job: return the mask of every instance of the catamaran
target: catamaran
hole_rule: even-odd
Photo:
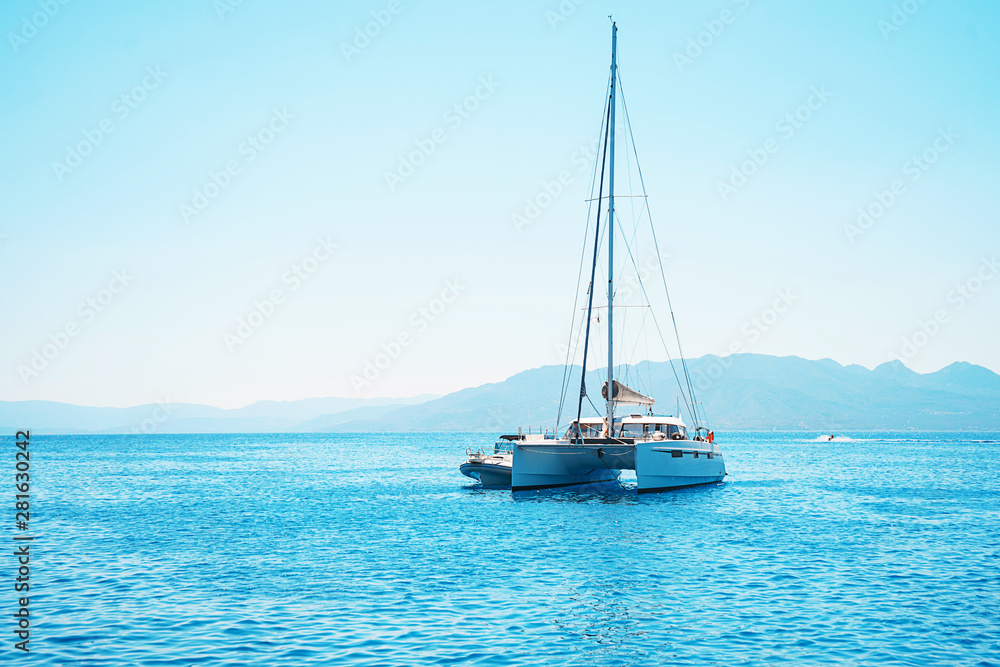
[[[634,306],[615,303],[615,234],[625,240],[628,258],[639,275],[629,238],[635,243],[637,226],[626,231],[622,225],[615,202],[616,107],[620,86],[617,52],[617,26],[612,22],[611,72],[606,106],[602,112],[601,143],[603,147],[595,160],[593,183],[597,184],[596,217],[586,316],[579,393],[575,416],[560,437],[557,431],[502,436],[509,447],[495,449],[493,456],[473,452],[461,467],[463,474],[519,491],[568,487],[617,485],[622,470],[634,470],[639,494],[720,482],[727,474],[722,453],[696,399],[662,269],[660,273],[676,340],[679,364],[673,361],[655,314],[651,313],[679,390],[677,415],[654,415],[654,399],[629,387],[615,378],[615,310]],[[607,329],[607,367],[602,389],[603,410],[589,400],[586,384],[588,355],[591,344],[591,326],[595,319],[594,295],[602,239],[607,241],[607,304],[604,316]],[[557,425],[566,404],[570,364],[568,351]],[[642,188],[640,211],[649,219],[646,195],[640,169],[637,176]],[[695,428],[690,432],[681,415],[679,404],[682,399]],[[585,397],[598,415],[585,417],[582,413]],[[631,126],[622,95],[626,131],[631,135]],[[647,291],[640,276],[638,281],[641,295],[648,301]],[[607,216],[602,229],[601,212],[607,201]],[[660,258],[651,220],[652,245]],[[627,414],[615,414],[626,405],[632,408]],[[630,144],[634,155],[634,138]]]

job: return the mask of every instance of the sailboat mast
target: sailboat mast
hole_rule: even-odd
[[[609,186],[608,223],[609,256],[608,271],[608,343],[607,396],[607,413],[608,433],[609,437],[614,437],[614,390],[613,367],[613,282],[614,260],[613,242],[615,221],[614,216],[614,170],[615,148],[615,115],[617,72],[616,68],[617,30],[616,24],[612,24],[612,50],[609,127],[610,141]]]

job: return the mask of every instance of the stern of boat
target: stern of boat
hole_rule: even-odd
[[[633,467],[630,446],[619,446],[575,445],[564,442],[550,440],[537,443],[525,442],[519,443],[514,447],[511,485],[513,491],[559,488],[607,482],[616,483],[620,469]]]
[[[713,483],[722,481],[726,474],[724,459],[721,450],[718,446],[706,442],[686,440],[648,441],[636,443],[635,464],[638,492],[643,493],[661,491]]]

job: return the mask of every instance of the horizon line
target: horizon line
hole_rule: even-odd
[[[159,405],[191,405],[227,411],[241,410],[263,402],[282,403],[292,403],[313,400],[354,400],[366,402],[379,400],[394,401],[405,401],[425,397],[429,397],[417,404],[431,401],[462,391],[504,382],[520,374],[551,367],[565,368],[566,364],[543,364],[543,365],[521,370],[499,380],[483,382],[477,385],[465,386],[440,394],[429,393],[404,396],[315,396],[293,399],[260,398],[236,407],[221,407],[217,405],[184,401],[180,402],[171,402],[168,396],[165,400],[123,406],[105,405],[86,405],[42,398],[13,400],[0,399],[0,403],[20,403],[43,402],[82,408],[124,410]],[[743,356],[767,357],[775,359],[798,359],[811,362],[831,361],[842,368],[857,366],[873,372],[877,369],[897,362],[910,372],[921,376],[932,375],[957,364],[965,364],[982,368],[995,374],[1000,375],[997,371],[981,364],[960,360],[953,361],[936,370],[922,373],[913,369],[899,359],[888,360],[873,367],[858,363],[845,364],[830,357],[811,359],[797,355],[778,355],[749,352],[739,352],[726,355],[708,353],[685,361],[694,361],[710,357],[721,359]],[[657,361],[647,359],[632,363],[615,366],[636,366],[646,363],[657,364],[676,363],[681,359],[673,359]],[[590,372],[604,367],[596,365]],[[569,367],[579,367],[581,364],[573,363]]]

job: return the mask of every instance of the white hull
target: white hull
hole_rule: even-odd
[[[686,441],[651,441],[635,443],[635,453],[637,485],[640,493],[666,490],[719,482],[723,480],[726,474],[725,463],[720,449],[708,442]]]
[[[718,446],[703,441],[681,440],[645,440],[632,443],[588,441],[582,444],[564,439],[518,443],[514,448],[511,487],[513,491],[559,488],[606,482],[615,482],[621,469],[636,469],[637,487],[639,493],[653,492],[713,483],[722,481],[726,474],[724,459]]]
[[[519,444],[514,447],[513,470],[511,481],[512,491],[556,488],[615,481],[622,467],[632,467],[622,465],[621,452],[631,458],[630,448],[612,445],[606,454],[601,447],[594,445],[574,445],[566,441],[549,440],[538,444]]]

